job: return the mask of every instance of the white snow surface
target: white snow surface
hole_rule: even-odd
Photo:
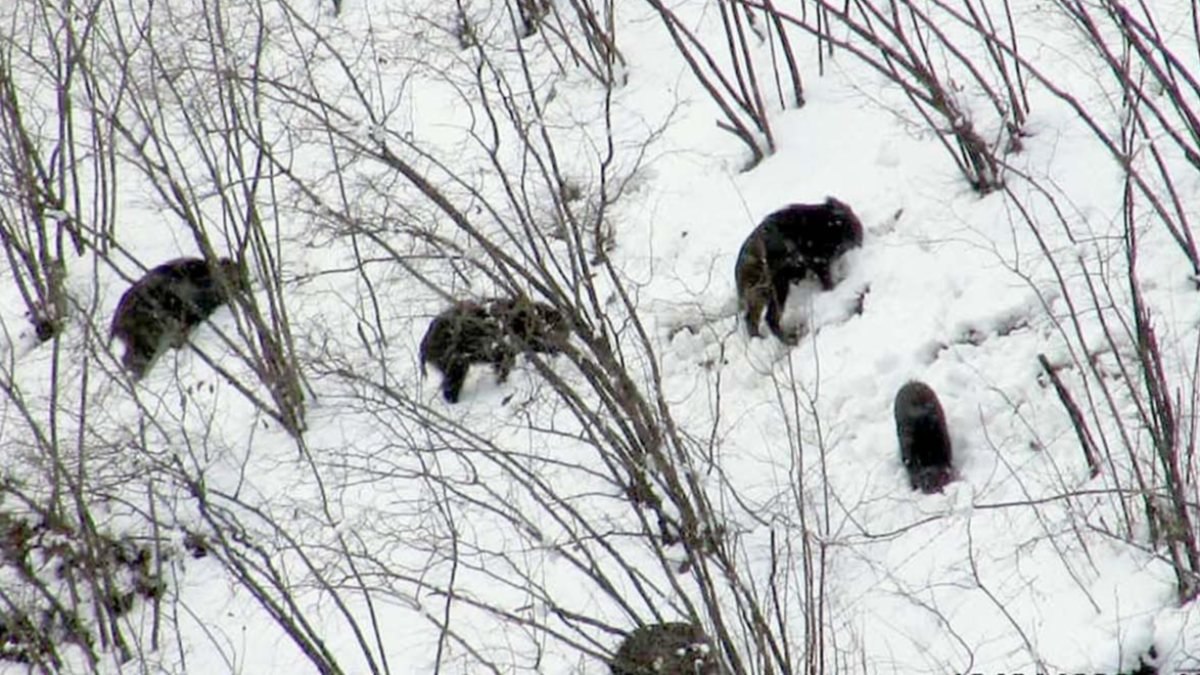
[[[693,465],[737,545],[738,569],[762,591],[770,574],[781,575],[779,616],[797,655],[805,648],[803,520],[827,546],[824,617],[831,672],[900,673],[1116,672],[1133,670],[1152,644],[1162,673],[1200,669],[1196,604],[1178,605],[1170,559],[1150,542],[1142,517],[1125,537],[1119,498],[1106,489],[1130,467],[1111,464],[1091,478],[1074,429],[1036,357],[1065,365],[1075,344],[1054,272],[1013,203],[1045,219],[1040,233],[1076,290],[1083,282],[1078,260],[1119,259],[1122,177],[1118,166],[1069,108],[1033,84],[1023,150],[1005,158],[1016,170],[1050,184],[1067,218],[1094,239],[1068,241],[1043,198],[1014,170],[1004,190],[981,196],[970,189],[935,136],[922,127],[902,95],[843,50],[835,50],[819,76],[813,38],[794,31],[806,102],[800,109],[768,101],[776,151],[751,168],[745,147],[715,124],[719,115],[649,7],[630,2],[616,9],[626,79],[611,99],[615,162],[631,179],[607,215],[616,242],[610,253],[648,331],[672,419],[704,449]],[[621,636],[586,624],[567,630],[567,612],[627,630],[638,617],[680,620],[682,605],[667,595],[647,603],[624,573],[610,575],[628,610],[565,556],[569,534],[526,485],[537,481],[559,491],[658,590],[689,573],[663,569],[637,531],[631,508],[565,406],[526,357],[502,384],[483,366],[472,368],[459,405],[443,402],[436,370],[421,378],[416,350],[429,321],[447,302],[385,256],[357,272],[348,238],[329,235],[330,219],[284,189],[271,204],[292,327],[313,368],[303,449],[200,356],[226,368],[258,397],[267,395],[222,336],[238,341],[241,318],[224,308],[191,335],[191,347],[165,354],[146,379],[130,387],[119,371],[120,344],[105,345],[108,320],[131,279],[162,260],[199,253],[191,235],[134,170],[126,171],[116,213],[123,253],[105,262],[88,254],[69,258],[67,288],[80,302],[56,348],[33,341],[17,290],[2,291],[11,378],[40,413],[57,406],[66,463],[83,462],[98,496],[91,506],[110,531],[148,533],[144,512],[152,502],[160,520],[207,531],[195,498],[154,471],[202,477],[215,507],[232,509],[286,580],[297,608],[348,672],[445,673],[505,672],[604,673]],[[451,157],[469,184],[448,188],[468,205],[468,186],[494,197],[493,170],[470,135],[487,128],[462,101],[473,55],[446,32],[454,8],[418,0],[344,0],[337,16],[325,0],[300,12],[354,59],[347,66],[367,83],[375,120],[347,104],[360,143],[410,137]],[[142,602],[121,621],[135,657],[95,665],[103,672],[298,673],[313,667],[262,604],[213,556],[191,558],[173,529],[159,649],[151,649],[152,609]],[[803,282],[792,292],[786,319],[808,327],[797,347],[748,336],[736,312],[733,265],[743,239],[766,214],[790,202],[820,202],[830,194],[851,205],[867,229],[862,247],[847,254],[840,283],[829,293]],[[559,70],[538,38],[527,38],[532,77],[560,148],[563,171],[592,191],[605,138],[603,89],[577,67]],[[1182,386],[1199,337],[1200,311],[1185,257],[1146,217],[1139,272],[1166,360],[1178,367]],[[950,424],[957,478],[941,495],[911,491],[899,457],[891,404],[898,388],[912,378],[936,389]],[[1077,35],[1042,2],[1013,2],[1024,49],[1114,125],[1118,96],[1105,88]],[[346,212],[401,227],[443,218],[390,168],[367,162],[341,170],[353,195]],[[433,452],[460,442],[406,423],[397,402],[332,374],[337,367],[398,389],[448,420],[460,421],[497,451]],[[304,114],[277,112],[277,128],[296,133],[293,170],[328,189],[334,168]],[[40,475],[21,411],[5,400],[0,457],[12,478]],[[682,0],[671,7],[711,40],[721,39],[713,2]],[[459,297],[490,295],[487,281],[454,279],[434,262],[415,262]],[[374,284],[387,345],[366,351],[355,327],[375,328],[365,276]],[[511,40],[501,6],[466,4],[496,41]],[[328,62],[319,85],[331,95],[354,99],[338,63]],[[1180,170],[1179,198],[1195,217],[1200,180]],[[280,70],[293,44],[273,36],[264,57]],[[545,363],[569,383],[583,380],[563,357]],[[249,69],[248,34],[227,55]],[[1099,335],[1094,313],[1082,312],[1082,334]],[[554,626],[570,639],[543,635],[525,621]],[[1155,9],[1170,17],[1187,3],[1163,1]],[[650,372],[640,361],[629,366],[638,382]],[[478,603],[506,610],[506,621]]]

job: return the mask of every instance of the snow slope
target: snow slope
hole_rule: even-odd
[[[1078,290],[1084,263],[1111,270],[1119,304],[1122,173],[1070,108],[1034,85],[1023,151],[1009,156],[1008,190],[978,196],[889,82],[839,49],[818,77],[815,45],[795,31],[807,105],[771,113],[776,152],[748,170],[746,148],[714,123],[718,114],[647,5],[617,8],[625,80],[609,98],[580,68],[557,68],[549,47],[529,37],[527,65],[511,50],[492,53],[503,73],[526,66],[567,173],[592,195],[609,136],[625,190],[605,215],[615,244],[609,253],[645,324],[671,417],[702,451],[692,467],[733,541],[740,571],[762,588],[778,574],[781,621],[801,664],[810,596],[805,572],[826,577],[821,598],[829,673],[1126,672],[1154,645],[1161,673],[1197,670],[1195,606],[1177,607],[1174,572],[1138,515],[1131,538],[1122,537],[1122,497],[1110,489],[1131,467],[1112,463],[1093,479],[1072,426],[1037,357],[1067,365],[1075,342],[1053,258]],[[300,649],[217,553],[191,558],[182,533],[228,522],[227,536],[258,544],[276,573],[313,633],[346,671],[599,673],[634,619],[683,617],[688,573],[663,566],[583,428],[528,358],[501,384],[483,367],[473,368],[458,406],[440,400],[437,373],[421,378],[416,346],[446,299],[416,277],[419,271],[458,297],[492,294],[484,275],[447,273],[445,262],[416,256],[408,234],[425,225],[466,246],[446,218],[387,166],[361,158],[335,167],[332,146],[394,134],[435,153],[415,161],[432,181],[445,160],[466,180],[444,186],[474,218],[501,191],[483,148],[492,129],[471,104],[475,52],[456,43],[452,9],[435,3],[346,1],[336,17],[325,1],[296,9],[347,61],[320,61],[314,86],[347,111],[328,147],[308,110],[268,97],[266,119],[295,177],[341,211],[318,209],[287,179],[265,201],[293,328],[308,367],[308,426],[301,446],[190,348],[166,354],[146,380],[130,388],[118,373],[119,345],[104,346],[109,315],[138,268],[198,249],[138,171],[124,173],[117,211],[125,255],[72,257],[67,288],[80,304],[56,350],[31,340],[15,290],[3,294],[12,365],[5,368],[36,410],[59,409],[63,417],[66,465],[85,465],[94,511],[110,530],[150,534],[146,512],[152,504],[172,546],[162,619],[144,602],[120,621],[136,652],[130,665],[108,657],[92,667],[103,672],[284,673],[312,670]],[[737,316],[732,266],[744,237],[765,215],[789,202],[819,202],[831,194],[851,205],[866,227],[864,245],[847,256],[843,280],[830,293],[802,283],[790,297],[788,319],[809,327],[798,347],[748,337]],[[895,390],[912,378],[937,390],[951,429],[958,480],[935,496],[909,491],[891,413]],[[1194,289],[1177,248],[1147,219],[1139,272],[1168,360],[1184,373],[1200,339]],[[1014,2],[1025,51],[1107,116],[1115,100],[1073,30],[1046,5]],[[312,38],[252,31],[254,12],[229,9],[231,67],[250,69],[259,43],[262,72],[285,73]],[[259,396],[266,392],[236,353],[245,319],[225,309],[193,334],[192,344]],[[4,466],[36,492],[43,467],[16,404],[4,407]],[[407,262],[363,238],[371,263],[360,265],[338,218],[382,225]],[[167,37],[196,36],[171,54],[205,53],[203,28],[155,9],[150,15]],[[710,41],[722,39],[712,5],[688,0],[672,7]],[[479,3],[466,8],[497,45],[511,38],[502,8]],[[1038,188],[1048,185],[1076,230],[1092,236],[1071,242]],[[184,136],[177,166],[203,176],[198,147]],[[1181,171],[1179,200],[1193,210],[1200,183]],[[545,363],[569,384],[585,380],[562,356]],[[496,162],[511,167],[522,159],[506,135]],[[804,537],[826,548],[823,568],[802,553]],[[212,194],[198,206],[210,223],[225,223]],[[199,110],[213,93],[199,76],[189,98]],[[1013,204],[1022,204],[1046,224],[1034,233]],[[1081,332],[1095,338],[1100,323],[1084,308]],[[300,25],[263,2],[273,26]],[[648,380],[649,360],[630,361],[635,380]],[[70,648],[64,672],[89,668]],[[156,620],[169,635],[150,648]],[[180,114],[164,101],[167,129]],[[190,490],[211,492],[203,509]],[[1184,3],[1160,3],[1166,18]]]

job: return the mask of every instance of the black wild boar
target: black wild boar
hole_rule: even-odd
[[[909,476],[911,489],[919,489],[926,494],[941,492],[946,484],[953,480],[952,453],[944,412],[934,391],[927,384],[917,381],[910,381],[899,390],[894,400],[894,414],[902,461]]]
[[[432,363],[443,374],[442,389],[443,398],[450,403],[457,403],[469,366],[474,363],[491,363],[500,383],[505,381],[519,353],[528,352],[557,353],[569,337],[570,328],[562,313],[550,305],[521,298],[493,298],[480,302],[469,300],[459,301],[433,319],[419,347],[422,374],[426,373],[426,363]]]
[[[791,284],[814,274],[825,291],[835,286],[831,266],[845,252],[862,244],[863,226],[848,205],[830,196],[821,204],[793,204],[771,213],[753,230],[742,246],[737,259],[735,275],[740,308],[751,336],[760,337],[759,324],[765,307],[768,327],[784,343],[795,344],[799,336],[781,329],[780,322]]]
[[[119,338],[126,346],[121,365],[136,379],[141,379],[148,371],[156,358],[168,345],[177,349],[183,346],[191,329],[205,320],[218,308],[229,300],[228,293],[246,290],[238,263],[228,258],[221,258],[213,268],[202,258],[178,258],[162,264],[150,270],[124,293],[117,307],[110,329],[111,337]]]
[[[612,675],[714,675],[718,672],[717,659],[710,640],[697,625],[681,622],[671,622],[642,626],[630,632],[609,663]]]

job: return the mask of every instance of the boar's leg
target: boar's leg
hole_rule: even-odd
[[[457,403],[463,385],[468,371],[469,364],[465,362],[454,360],[446,366],[442,383],[442,393],[445,400],[450,403]]]
[[[800,339],[796,333],[784,330],[781,325],[782,314],[790,289],[791,277],[785,274],[777,274],[774,279],[772,292],[768,300],[767,313],[766,317],[768,326],[776,337],[786,344],[795,345]]]

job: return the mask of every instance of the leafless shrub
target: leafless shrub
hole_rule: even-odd
[[[98,645],[115,639],[125,658],[129,658],[117,632],[108,633],[117,619],[130,611],[136,603],[158,599],[166,588],[154,565],[155,548],[126,538],[114,538],[85,523],[83,531],[73,527],[52,512],[27,512],[31,508],[38,508],[38,502],[9,484],[0,495],[22,503],[0,510],[0,575],[6,579],[0,598],[0,661],[16,661],[46,669],[63,667],[65,661],[59,654],[60,646],[73,645],[85,652],[93,666],[99,661]]]
[[[724,118],[717,125],[736,136],[750,151],[751,159],[745,167],[750,169],[776,148],[768,108],[764,101],[762,80],[756,56],[760,44],[769,40],[771,60],[770,73],[781,107],[803,106],[804,99],[801,76],[782,17],[768,1],[760,7],[747,3],[718,3],[725,49],[723,55],[671,7],[659,0],[648,0],[648,4],[660,17],[679,54],[686,60],[693,75],[719,108]],[[790,95],[785,95],[781,75],[784,70],[778,62],[776,48],[784,56]],[[755,15],[755,9],[764,9],[765,25],[759,23]]]
[[[1125,118],[1118,131],[1098,125],[1089,126],[1127,171],[1128,189],[1136,192],[1149,203],[1157,220],[1167,231],[1191,263],[1193,274],[1200,274],[1200,259],[1185,206],[1179,195],[1180,159],[1193,170],[1200,169],[1200,117],[1196,111],[1200,101],[1200,86],[1194,66],[1178,57],[1176,51],[1188,44],[1160,31],[1150,7],[1143,3],[1132,6],[1128,3],[1108,1],[1095,6],[1083,2],[1060,0],[1056,4],[1074,23],[1095,55],[1105,67],[1120,95]]]
[[[611,0],[607,0],[599,7],[589,0],[570,0],[570,7],[575,17],[569,19],[561,16],[557,3],[549,3],[551,20],[544,22],[543,29],[556,37],[559,44],[570,53],[573,63],[584,68],[602,85],[611,86],[622,84],[624,79],[625,60],[617,46],[615,6]],[[584,48],[577,47],[578,38],[572,38],[573,33],[581,34]]]
[[[1200,87],[1189,63],[1178,55],[1182,40],[1161,31],[1149,5],[1060,1],[1054,5],[1078,30],[1082,41],[1104,67],[1120,123],[1110,123],[1057,76],[1027,59],[1019,50],[1010,5],[1003,4],[1005,31],[998,26],[986,3],[857,2],[816,2],[818,11],[795,16],[764,3],[751,6],[778,15],[780,19],[850,53],[898,85],[932,129],[938,131],[964,176],[982,195],[1001,188],[1054,271],[1057,285],[1069,305],[1062,338],[1072,346],[1073,383],[1064,383],[1060,364],[1043,363],[1073,423],[1091,470],[1128,468],[1108,477],[1116,494],[1141,494],[1141,514],[1176,571],[1181,601],[1196,596],[1199,553],[1192,531],[1194,425],[1185,422],[1197,406],[1196,353],[1164,355],[1155,307],[1146,300],[1137,269],[1146,225],[1169,236],[1188,260],[1195,277],[1198,262],[1188,211],[1180,197],[1179,175],[1198,166],[1196,107]],[[1122,243],[1123,265],[1115,269],[1097,253],[1079,256],[1050,248],[1041,231],[1050,226],[1037,205],[1046,199],[1051,219],[1070,242],[1083,247],[1101,240],[1078,224],[1039,179],[1014,170],[1004,156],[1021,148],[1031,82],[1074,110],[1124,176]],[[1006,188],[1004,175],[1010,173],[1024,185],[1034,184],[1034,197],[1027,198]],[[977,116],[981,111],[964,97],[975,92],[991,114],[982,133]],[[1095,344],[1079,313],[1096,314],[1102,342]],[[1133,537],[1137,517],[1118,496],[1119,510],[1125,514],[1125,538]],[[846,32],[842,37],[822,23],[828,19]],[[1077,288],[1075,266],[1089,283]],[[972,40],[983,49],[967,49]]]
[[[1007,1],[1003,4],[1009,27],[1009,39],[1002,39],[985,2],[966,2],[963,9],[945,2],[877,2],[862,0],[846,3],[819,0],[811,13],[806,2],[800,16],[772,4],[746,1],[740,3],[768,13],[778,22],[803,29],[831,48],[836,45],[885,77],[907,97],[927,127],[937,133],[939,139],[973,189],[986,195],[1003,185],[1003,154],[1019,150],[1028,104],[1019,63],[1011,55],[1018,53]],[[982,121],[973,96],[984,102],[989,115]],[[841,28],[836,32],[831,29],[830,22]]]
[[[51,8],[25,5],[9,9],[12,23],[34,26],[35,30],[4,32],[0,39],[0,198],[0,238],[14,283],[19,291],[38,342],[47,341],[62,331],[69,306],[64,293],[69,258],[84,252],[80,224],[87,223],[107,235],[111,234],[112,167],[104,150],[112,133],[105,122],[87,111],[87,104],[95,95],[93,75],[79,64],[79,57],[95,48],[91,36],[95,18],[85,14],[61,13]]]
[[[1066,308],[1064,313],[1052,313],[1069,357],[1055,364],[1042,356],[1043,368],[1049,375],[1075,430],[1093,477],[1102,475],[1111,492],[1113,511],[1123,515],[1119,532],[1100,524],[1091,525],[1122,539],[1136,540],[1140,522],[1149,527],[1151,541],[1162,547],[1176,574],[1179,597],[1182,602],[1196,595],[1197,546],[1186,525],[1194,518],[1195,484],[1192,471],[1194,436],[1192,425],[1181,422],[1200,401],[1196,388],[1196,350],[1164,352],[1160,346],[1154,310],[1146,301],[1138,271],[1140,245],[1130,179],[1127,184],[1124,218],[1120,227],[1122,264],[1114,265],[1108,256],[1099,252],[1097,234],[1083,231],[1047,188],[1032,180],[1040,195],[1038,211],[1052,215],[1034,219],[1033,208],[1017,206],[1017,218],[1033,236],[1053,274],[1055,293],[1060,294]],[[1051,249],[1041,234],[1051,221],[1073,235],[1084,248],[1071,252]],[[1185,524],[1167,526],[1168,534],[1163,535],[1163,523]],[[1181,370],[1182,362],[1194,367]]]
[[[425,571],[412,570],[364,548],[354,537],[337,534],[321,553],[298,542],[286,545],[320,594],[340,602],[359,590],[415,606],[449,645],[465,648],[475,668],[537,669],[544,638],[597,657],[611,653],[626,626],[683,619],[703,625],[730,671],[789,670],[800,651],[784,649],[783,626],[769,619],[761,587],[743,574],[723,516],[711,505],[702,444],[675,422],[664,392],[653,341],[638,315],[636,292],[606,253],[613,236],[608,212],[640,169],[646,145],[620,146],[613,136],[612,85],[600,92],[602,114],[586,129],[599,141],[585,163],[567,154],[565,142],[581,132],[556,118],[546,84],[518,45],[511,54],[476,41],[465,64],[412,63],[409,76],[429,86],[452,86],[475,122],[452,151],[407,131],[398,118],[369,95],[375,85],[298,12],[287,16],[305,60],[292,64],[295,80],[260,78],[264,96],[299,114],[291,123],[321,129],[327,158],[341,173],[313,176],[266,152],[268,174],[282,177],[305,212],[314,214],[313,235],[343,247],[352,255],[350,268],[372,280],[357,306],[358,341],[317,340],[311,370],[348,405],[373,417],[388,441],[377,448],[347,449],[339,463],[356,465],[381,451],[394,458],[393,467],[371,479],[387,492],[427,494],[437,522],[418,535],[405,520],[380,514],[379,541],[423,552]],[[418,395],[411,373],[395,366],[408,340],[376,315],[396,311],[388,278],[369,271],[379,260],[404,271],[406,292],[424,287],[430,298],[524,296],[550,304],[566,316],[574,337],[555,361],[535,354],[526,359],[550,392],[546,412],[514,404],[534,449],[566,443],[571,461],[538,451],[517,451]],[[243,528],[289,542],[295,535],[270,513],[233,495],[196,487],[211,518],[205,533],[216,556],[246,584],[315,664],[333,667],[274,560],[277,553],[256,538],[222,540],[222,533]],[[576,604],[518,559],[525,547],[558,559],[606,605],[603,612]],[[481,614],[536,635],[497,658],[455,617]],[[380,671],[383,652],[368,638],[375,626],[346,610],[346,623],[364,636],[359,648]],[[492,546],[473,521],[495,523],[518,548]],[[366,176],[377,182],[387,176],[388,189],[349,194],[340,187]],[[329,91],[315,75],[331,67],[348,86]],[[484,597],[466,590],[488,577],[503,591]],[[333,468],[309,448],[314,478]],[[616,82],[613,60],[602,58],[604,84]],[[592,190],[579,190],[575,170],[590,172]],[[590,507],[578,501],[580,489],[601,490]],[[352,588],[334,586],[332,569],[342,569]],[[520,591],[521,604],[507,602],[508,591]],[[488,167],[487,180],[478,180],[475,165]],[[371,358],[354,356],[360,343]]]
[[[1164,348],[1162,333],[1168,313],[1148,300],[1139,260],[1151,241],[1164,234],[1174,242],[1195,271],[1196,259],[1187,212],[1178,199],[1179,172],[1194,170],[1190,94],[1178,85],[1194,76],[1174,58],[1170,39],[1151,28],[1154,21],[1120,3],[1103,3],[1101,15],[1115,31],[1102,30],[1095,9],[1082,3],[1059,3],[1112,76],[1113,108],[1121,113],[1117,124],[1105,124],[1100,114],[1034,64],[1021,60],[1022,69],[1073,110],[1111,157],[1123,181],[1120,222],[1114,232],[1121,258],[1113,260],[1103,253],[1105,232],[1096,232],[1068,209],[1054,187],[1028,175],[1021,178],[1034,186],[1036,198],[1015,209],[1054,272],[1055,284],[1069,310],[1061,325],[1071,358],[1057,365],[1056,383],[1086,455],[1103,459],[1092,464],[1107,469],[1105,479],[1114,491],[1114,510],[1123,515],[1123,527],[1112,536],[1135,540],[1141,522],[1149,529],[1151,539],[1174,569],[1181,603],[1197,596],[1200,553],[1191,523],[1195,520],[1195,426],[1189,421],[1200,403],[1197,378],[1200,350],[1178,346],[1173,332],[1170,347]],[[1080,249],[1070,252],[1050,249],[1041,233],[1052,224]],[[1110,43],[1113,35],[1121,36],[1125,46],[1117,48]],[[1069,365],[1071,376],[1064,386],[1061,368]]]
[[[225,377],[292,434],[299,435],[305,427],[305,388],[284,293],[284,270],[280,214],[275,202],[276,178],[267,171],[274,146],[261,120],[261,82],[243,79],[242,72],[253,69],[267,45],[238,38],[235,52],[226,31],[246,29],[236,14],[220,12],[204,20],[194,16],[172,18],[188,26],[198,26],[199,37],[165,63],[151,45],[148,56],[140,53],[117,54],[129,60],[132,68],[146,68],[150,92],[131,79],[119,82],[127,104],[114,118],[115,130],[132,151],[128,159],[210,262],[229,254],[248,270],[257,293],[237,295],[241,356],[267,391],[270,402],[256,396],[222,365],[214,364]]]

